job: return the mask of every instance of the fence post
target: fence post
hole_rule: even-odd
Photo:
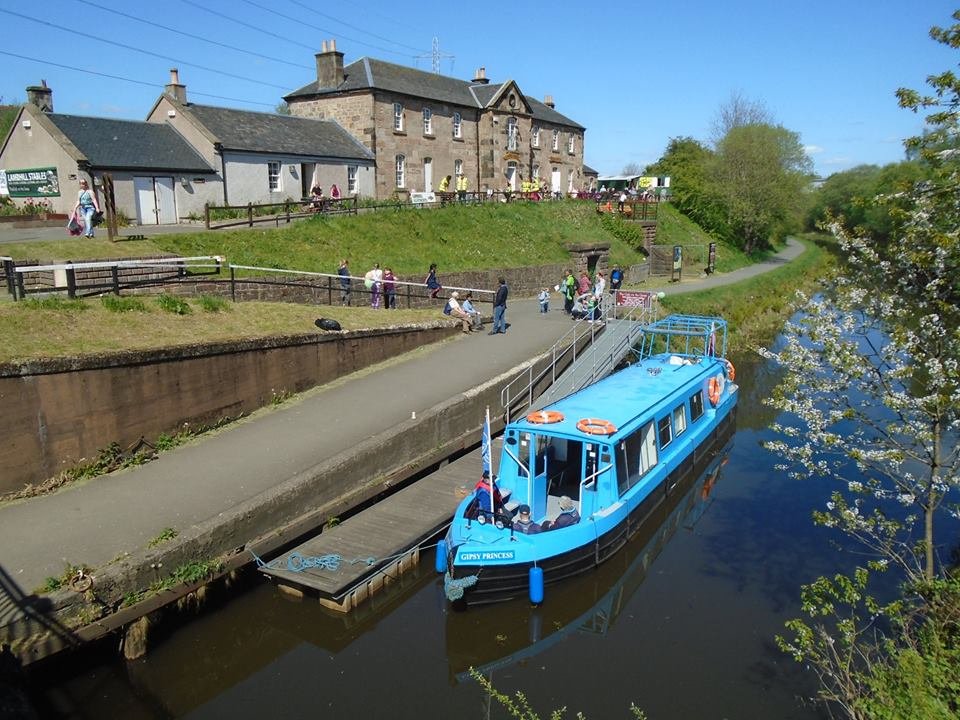
[[[76,295],[76,283],[75,270],[71,267],[72,263],[71,261],[66,262],[67,267],[66,268],[67,291],[69,299],[74,299]]]
[[[205,224],[206,229],[209,230],[210,228],[210,207],[209,202],[205,202],[204,206]]]
[[[236,303],[236,288],[235,273],[235,269],[231,264],[230,269],[230,282],[231,296],[232,302]]]
[[[121,295],[120,294],[119,275],[118,266],[114,264],[111,268],[112,281],[113,285],[113,293],[117,296]]]
[[[248,202],[247,210],[248,216],[248,222],[250,227],[252,227],[254,223],[253,222],[253,206],[252,202]]]
[[[17,273],[17,285],[20,299],[26,299],[26,294],[24,280],[24,273],[20,272],[22,273]],[[15,292],[14,297],[16,301],[17,295]]]
[[[284,206],[286,218],[286,223],[289,224],[291,219],[290,216],[290,205],[289,201],[285,201]]]
[[[5,259],[3,262],[4,268],[4,272],[7,283],[8,292],[12,295],[14,300],[16,300],[16,286],[14,276],[14,263],[12,259]]]

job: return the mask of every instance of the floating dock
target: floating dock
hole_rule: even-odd
[[[271,577],[285,593],[298,597],[316,596],[322,605],[333,610],[346,613],[399,579],[401,575],[419,563],[421,547],[448,527],[460,499],[472,492],[481,474],[481,455],[477,449],[441,467],[436,471],[323,532],[261,567],[260,571]],[[492,457],[498,457],[501,440],[493,441]]]

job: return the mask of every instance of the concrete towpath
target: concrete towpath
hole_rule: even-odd
[[[536,299],[510,299],[507,316],[510,327],[506,335],[465,335],[397,357],[301,395],[280,407],[267,409],[180,448],[162,454],[153,462],[73,485],[54,494],[0,505],[0,566],[25,594],[35,591],[49,577],[59,577],[68,564],[100,567],[126,552],[142,550],[167,527],[182,532],[221,515],[238,505],[264,495],[290,478],[422,412],[495,377],[545,352],[571,328],[571,320],[562,312],[562,304],[553,301],[550,314],[542,315]],[[792,240],[782,252],[765,262],[730,273],[688,280],[661,288],[667,295],[733,283],[779,267],[804,251],[801,244]]]

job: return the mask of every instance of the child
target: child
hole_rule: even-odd
[[[549,309],[549,294],[548,290],[544,286],[541,290],[538,296],[539,304],[540,302],[540,313],[548,313]]]

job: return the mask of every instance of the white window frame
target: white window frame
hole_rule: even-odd
[[[458,112],[454,112],[453,117],[453,138],[458,139],[462,138],[462,115]]]
[[[686,419],[685,407],[682,403],[673,410],[673,423],[675,435],[678,436],[682,435],[685,431],[687,426]]]
[[[552,132],[552,150],[557,151],[559,148],[559,138],[560,134],[559,130],[555,129]]]
[[[540,164],[534,164],[532,172],[532,180],[536,181],[540,179]]]
[[[463,159],[456,159],[454,167],[454,177],[457,178],[461,177],[463,174]]]
[[[518,146],[518,123],[516,117],[509,117],[507,121],[507,147],[508,151],[516,151]]]
[[[347,192],[350,196],[357,194],[357,186],[358,166],[347,166]]]
[[[570,155],[575,153],[575,136],[571,133],[568,139],[567,147],[567,151]]]
[[[394,117],[394,132],[403,132],[404,128],[404,106],[400,103],[394,103],[393,107]]]
[[[531,130],[531,146],[535,148],[539,148],[540,144],[540,127],[535,125]]]
[[[432,122],[432,109],[425,107],[422,112],[423,118],[423,135],[433,135]]]
[[[267,161],[268,179],[268,187],[270,192],[282,192],[282,164],[278,161]]]
[[[395,157],[396,183],[396,187],[401,189],[405,188],[405,155],[398,155]]]

